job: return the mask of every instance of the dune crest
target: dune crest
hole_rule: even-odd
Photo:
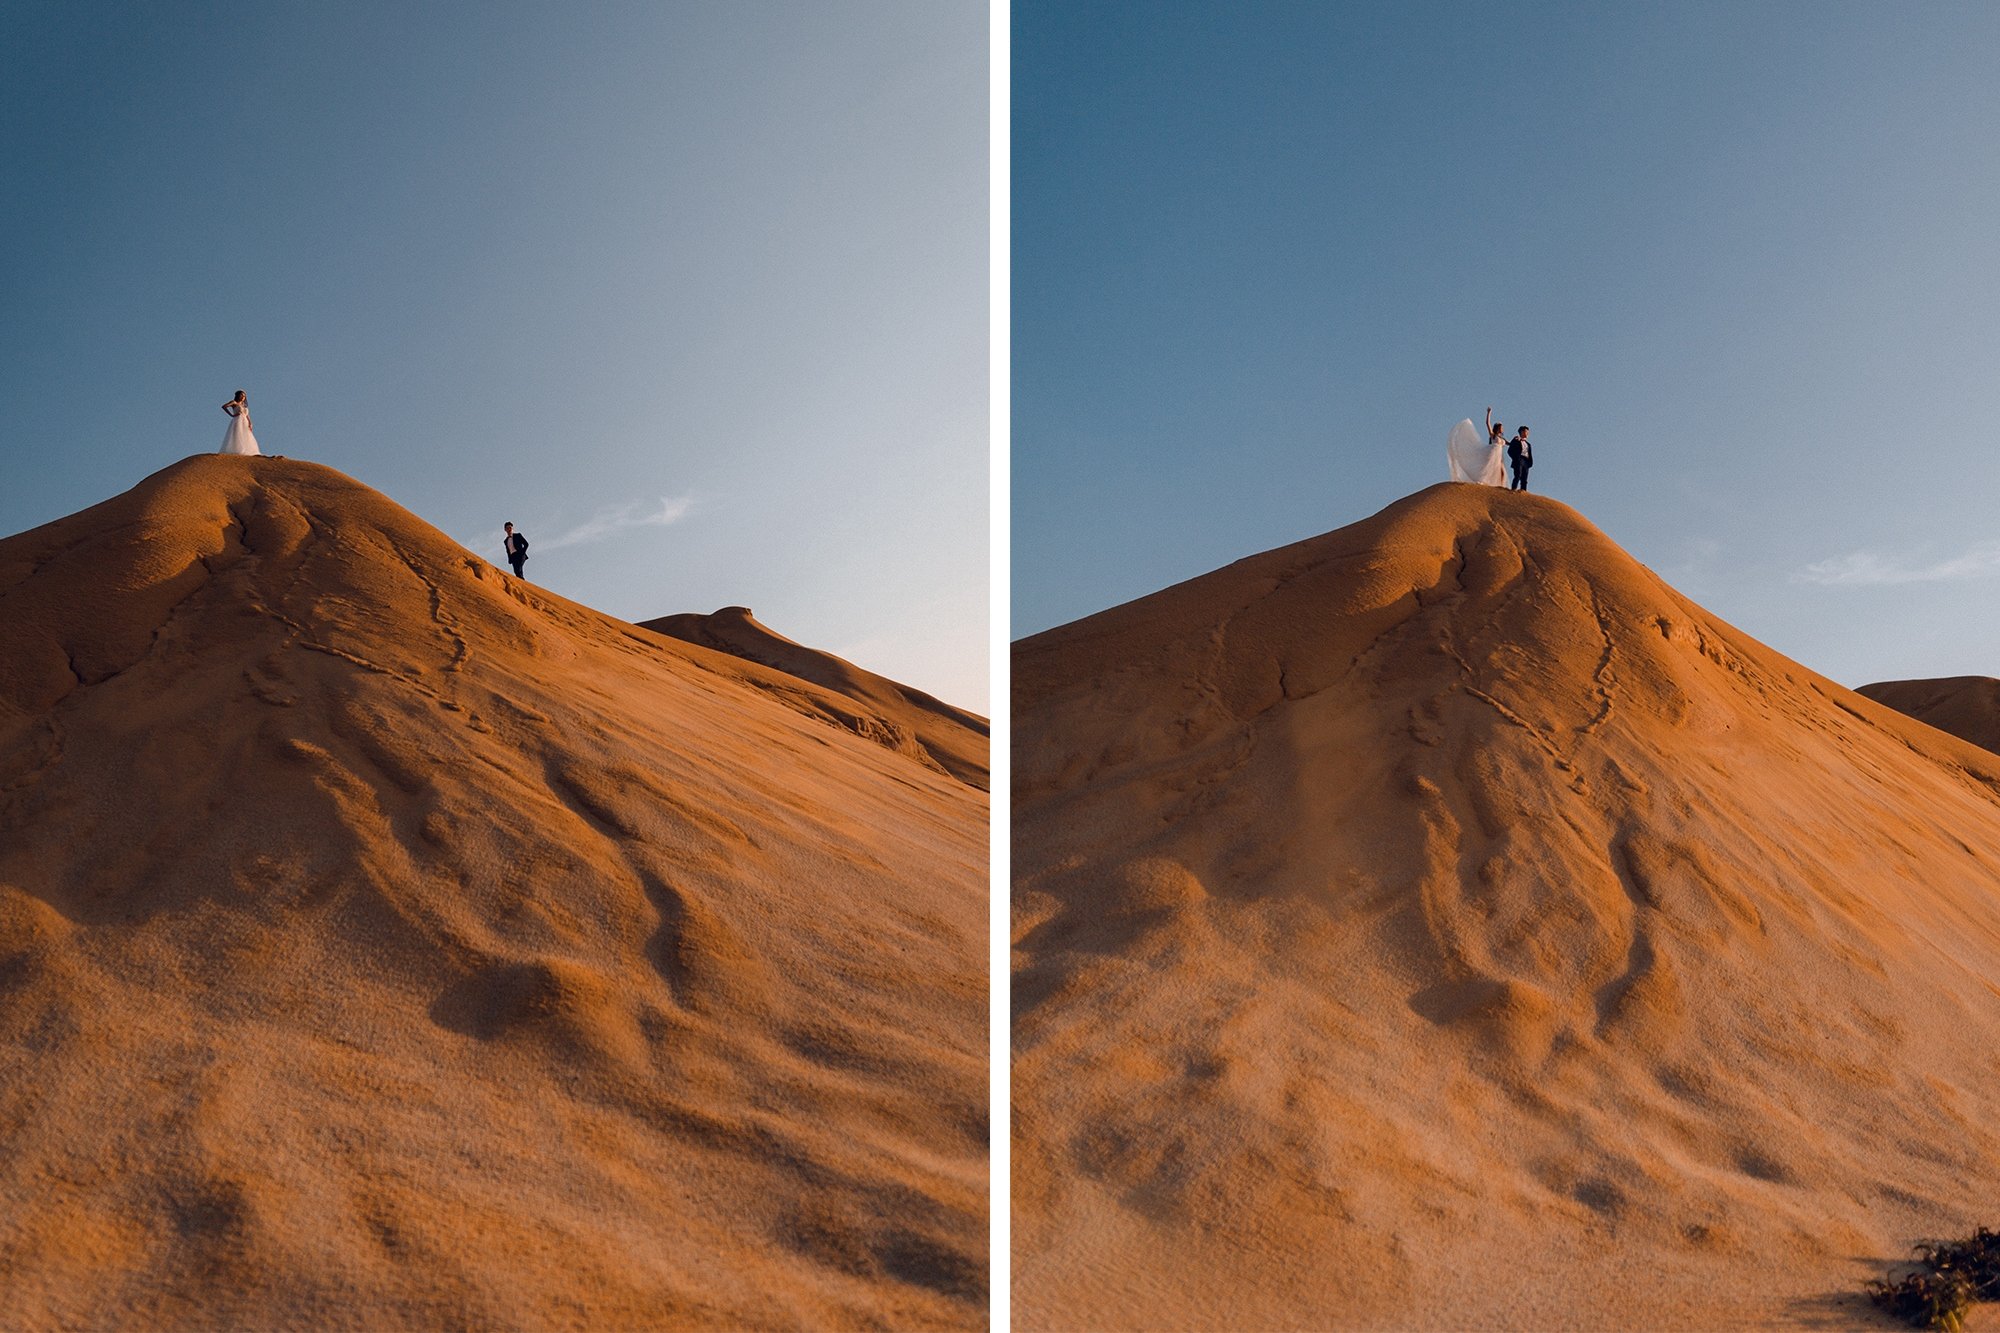
[[[842,697],[755,663],[648,633],[508,576],[353,479],[312,463],[203,455],[165,469],[116,499],[0,543],[0,1081],[7,1150],[0,1162],[0,1324],[12,1327],[980,1327],[985,1319],[985,807],[983,794],[829,721]]]
[[[1857,1289],[1916,1238],[1987,1224],[2000,1177],[2000,1066],[1974,1034],[2000,1026],[2000,758],[1910,721],[1770,651],[1678,595],[1565,505],[1539,496],[1444,483],[1342,530],[1256,557],[1015,645],[1015,1311],[1021,1328],[1706,1327],[1873,1319]]]
[[[1856,692],[1984,749],[2000,754],[2000,680],[1988,677],[1955,677],[1947,678],[1889,681],[1860,686]]]
[[[741,657],[819,686],[861,706],[828,714],[838,723],[984,791],[989,787],[988,753],[989,729],[988,720],[858,667],[834,655],[803,646],[759,624],[747,607],[731,606],[708,615],[680,614],[639,622],[642,628]]]

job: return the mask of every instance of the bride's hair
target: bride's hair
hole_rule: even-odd
[[[1495,421],[1490,428],[1490,435],[1504,436],[1505,432],[1503,423]]]
[[[235,394],[235,400],[240,401],[246,399],[246,394],[244,390],[238,389]]]

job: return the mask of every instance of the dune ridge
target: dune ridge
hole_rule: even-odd
[[[1681,597],[1568,507],[1540,496],[1445,483],[1324,536],[1267,553],[1014,645],[1014,1312],[1022,1329],[1876,1326],[1858,1286],[1923,1237],[1989,1224],[2000,1170],[2000,1064],[1982,1039],[2000,1020],[2000,758],[1906,718],[1785,659]]]
[[[985,1323],[985,806],[983,794],[829,720],[848,700],[741,658],[656,636],[503,574],[364,485],[310,462],[205,456],[175,464],[115,499],[0,544],[0,1214],[0,1323],[9,1327],[270,1328],[977,1327]]]
[[[1984,749],[2000,754],[2000,680],[1979,676],[1877,682],[1858,687],[1858,693]]]
[[[822,687],[862,707],[833,713],[833,720],[984,791],[990,784],[988,764],[989,723],[982,717],[858,667],[842,658],[798,644],[758,623],[748,607],[731,606],[708,615],[680,614],[639,622],[642,628],[744,658]]]

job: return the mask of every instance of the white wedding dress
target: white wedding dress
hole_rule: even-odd
[[[218,452],[223,454],[260,455],[261,451],[254,436],[247,406],[230,413],[231,419]]]
[[[1485,438],[1472,420],[1464,419],[1451,429],[1447,443],[1450,474],[1450,480],[1497,486],[1508,485],[1504,443]]]

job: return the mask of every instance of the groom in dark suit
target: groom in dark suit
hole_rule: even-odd
[[[516,533],[511,521],[502,525],[506,534],[504,545],[507,557],[517,577],[524,577],[523,567],[527,558],[528,542],[524,536]]]
[[[1518,428],[1516,436],[1508,442],[1507,451],[1512,473],[1512,483],[1509,490],[1528,491],[1528,474],[1533,462],[1531,447],[1528,440],[1529,428],[1523,426]]]

